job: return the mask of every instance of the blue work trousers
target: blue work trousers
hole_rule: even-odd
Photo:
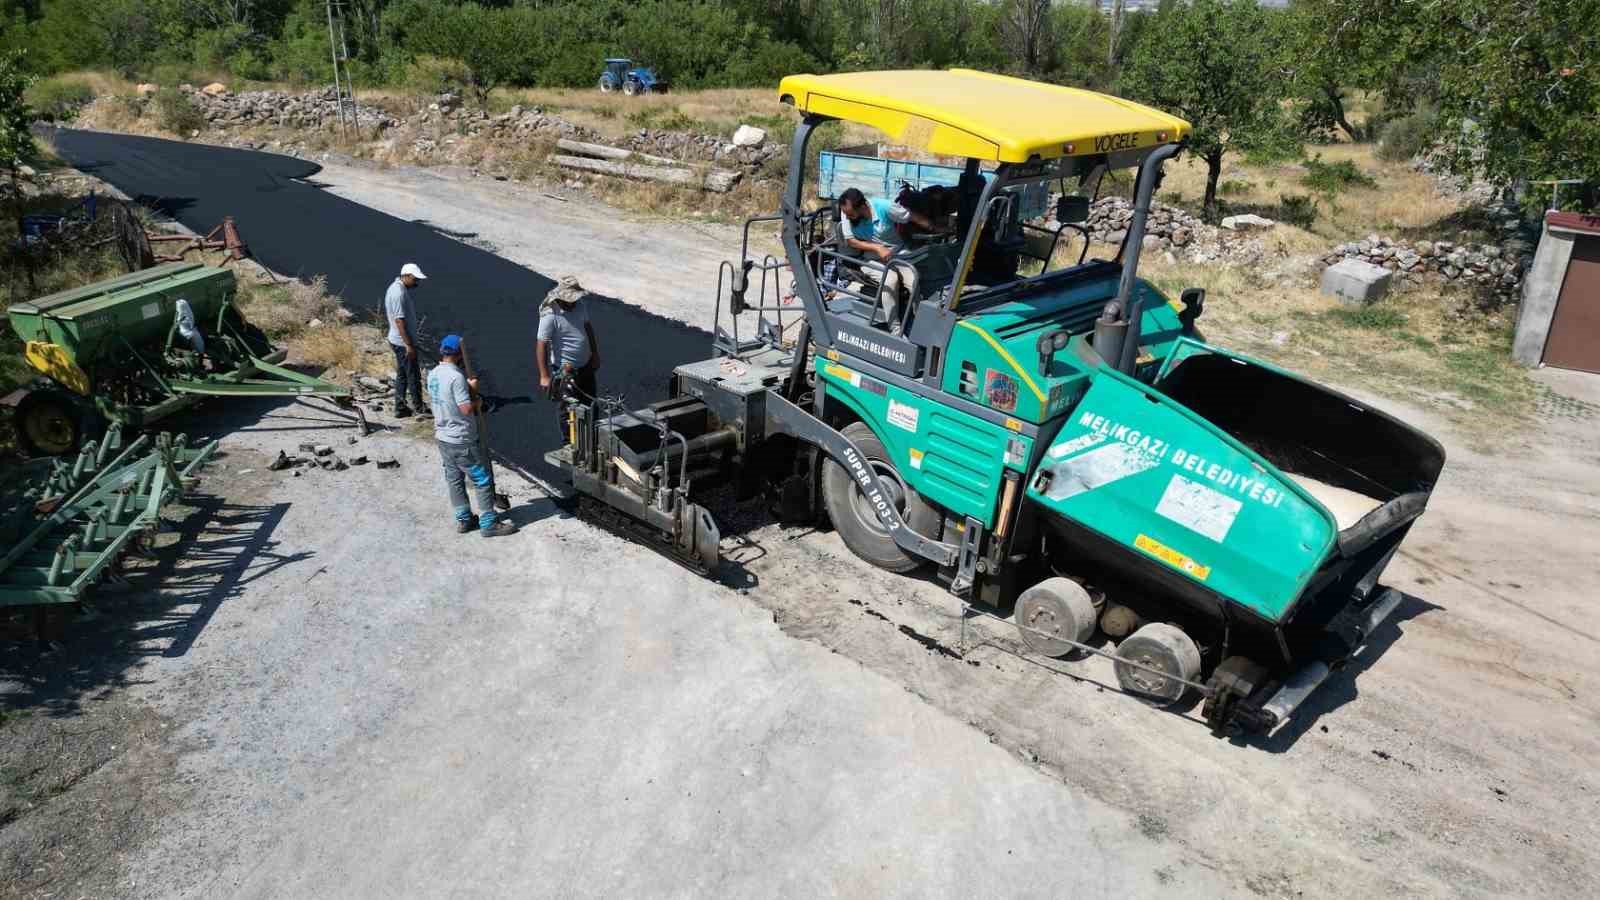
[[[470,480],[475,494],[479,511],[477,518],[479,529],[488,529],[496,523],[492,477],[476,442],[456,443],[437,441],[450,500],[457,521],[470,523],[473,518],[472,507],[468,497],[466,483]]]

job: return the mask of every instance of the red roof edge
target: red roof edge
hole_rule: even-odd
[[[1545,220],[1547,226],[1586,233],[1600,235],[1600,215],[1551,211],[1546,213]]]

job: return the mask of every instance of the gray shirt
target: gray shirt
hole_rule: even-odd
[[[564,364],[569,364],[575,369],[581,369],[589,363],[592,353],[586,329],[589,322],[586,301],[580,300],[569,308],[559,303],[551,303],[542,310],[536,339],[548,342],[552,375],[556,375]]]
[[[476,441],[476,423],[473,415],[461,413],[460,404],[468,403],[471,398],[466,378],[459,368],[448,362],[442,362],[430,371],[427,382],[435,428],[435,437],[440,442],[452,444],[464,444]]]
[[[405,346],[406,343],[395,324],[396,318],[404,318],[407,332],[415,343],[417,336],[417,324],[411,292],[397,276],[387,290],[384,301],[385,316],[388,323],[388,342],[395,346]]]

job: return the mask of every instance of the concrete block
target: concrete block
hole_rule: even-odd
[[[1361,305],[1373,303],[1382,298],[1388,291],[1394,273],[1382,267],[1353,259],[1348,259],[1327,268],[1322,275],[1320,289],[1323,294],[1333,296],[1348,305]]]

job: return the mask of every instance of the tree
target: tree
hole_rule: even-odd
[[[1157,11],[1132,50],[1119,80],[1123,94],[1189,120],[1193,128],[1188,148],[1208,164],[1203,215],[1209,222],[1217,219],[1216,191],[1225,155],[1271,135],[1279,128],[1287,88],[1270,33],[1268,15],[1252,0],[1195,0]]]
[[[412,16],[402,27],[401,41],[417,51],[456,60],[466,66],[468,83],[480,105],[486,105],[489,93],[498,85],[519,80],[532,70],[532,20],[537,11],[527,8],[493,9],[472,2],[453,7],[434,3],[411,7]]]
[[[1349,90],[1362,90],[1382,95],[1388,112],[1406,109],[1414,102],[1415,74],[1434,54],[1435,40],[1421,24],[1428,18],[1426,5],[1419,3],[1358,0],[1297,0],[1281,18],[1286,56],[1296,95],[1306,101],[1304,120],[1310,129],[1339,129],[1353,142],[1374,139],[1374,121],[1359,127],[1350,121],[1345,104]]]
[[[1591,0],[1460,0],[1452,5],[1433,8],[1438,20],[1421,23],[1436,40],[1439,49],[1436,94],[1448,162],[1456,172],[1481,177],[1502,185],[1549,178],[1580,178],[1600,184],[1600,5]]]
[[[1005,0],[1001,14],[1001,27],[1010,47],[1028,74],[1037,73],[1050,64],[1052,0]]]
[[[23,63],[26,51],[13,50],[0,55],[0,163],[5,166],[10,176],[14,179],[17,167],[25,157],[31,156],[35,149],[30,129],[34,116],[25,99],[24,93],[34,80],[32,75],[26,72]]]

